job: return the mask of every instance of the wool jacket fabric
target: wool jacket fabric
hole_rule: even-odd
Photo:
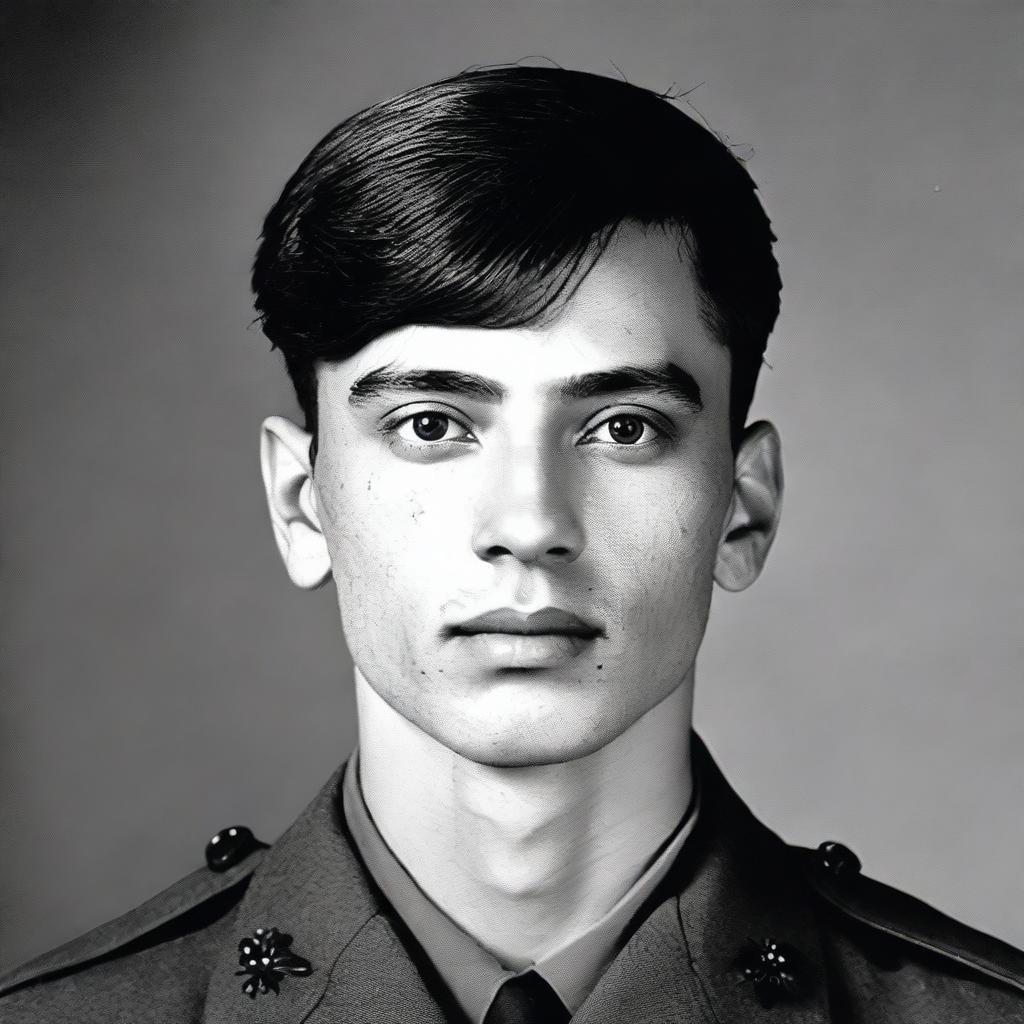
[[[694,766],[702,784],[702,807],[696,828],[671,868],[625,929],[618,953],[572,1020],[581,1024],[618,1021],[636,1024],[959,1024],[966,1022],[1024,1023],[1024,954],[858,872],[855,859],[840,847],[814,851],[787,846],[753,816],[724,780],[702,743],[694,736]],[[460,1012],[422,949],[387,903],[359,858],[340,807],[341,768],[273,848],[255,850],[224,870],[199,869],[140,908],[0,978],[0,1020],[5,1024],[208,1022],[212,1024],[441,1024],[461,1021]],[[258,930],[274,928],[293,937],[291,946],[279,944],[283,965],[291,951],[309,971],[269,973],[279,993],[242,990],[254,977],[240,966],[240,943],[251,947]]]

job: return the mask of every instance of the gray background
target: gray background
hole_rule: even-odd
[[[131,907],[200,863],[208,834],[234,822],[275,838],[351,748],[354,736],[350,669],[331,593],[294,591],[277,560],[258,482],[257,427],[263,414],[295,410],[278,357],[251,324],[247,274],[261,217],[301,157],[334,122],[368,103],[467,66],[542,54],[567,66],[616,74],[652,88],[695,88],[692,103],[747,156],[779,234],[785,301],[755,410],[781,427],[789,482],[783,526],[764,578],[746,595],[718,594],[698,671],[698,724],[741,794],[788,839],[806,844],[837,837],[857,849],[869,873],[914,892],[966,921],[1024,946],[1024,702],[1021,697],[1021,323],[1024,10],[1019,3],[494,3],[108,3],[9,3],[3,17],[3,130],[4,699],[0,702],[0,962],[8,965]]]

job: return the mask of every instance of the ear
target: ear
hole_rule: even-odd
[[[729,591],[742,591],[754,582],[761,572],[779,523],[783,490],[783,479],[780,438],[774,426],[766,421],[760,421],[748,426],[736,455],[732,497],[718,547],[714,576],[719,585]]]
[[[316,496],[309,455],[311,435],[286,418],[274,415],[264,421],[261,428],[260,459],[270,518],[278,548],[290,578],[300,588],[313,589],[323,584],[330,576],[331,564],[316,505]]]

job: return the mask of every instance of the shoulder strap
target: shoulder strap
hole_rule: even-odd
[[[830,905],[846,916],[874,929],[981,973],[1024,993],[1024,952],[1002,941],[954,920],[922,901],[860,874],[857,859],[837,843],[824,843],[816,852],[798,847],[797,852],[810,885]],[[850,861],[830,855],[837,848],[850,856],[854,867],[848,868]],[[837,863],[844,865],[842,870],[836,870]]]
[[[0,977],[0,996],[27,983],[70,970],[112,955],[133,950],[184,934],[202,926],[218,904],[225,903],[225,910],[238,899],[263,856],[265,848],[260,844],[226,870],[218,871],[205,867],[193,872],[137,908],[27,963]],[[239,891],[232,900],[233,889]]]

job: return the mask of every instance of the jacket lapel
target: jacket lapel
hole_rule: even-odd
[[[354,845],[345,828],[338,799],[342,765],[298,819],[270,849],[257,870],[236,914],[237,940],[253,936],[256,928],[274,928],[293,937],[291,951],[311,963],[309,975],[280,977],[278,991],[246,996],[241,989],[238,942],[223,950],[212,970],[203,1019],[210,1024],[294,1024],[330,1019],[333,1024],[364,1024],[369,1021],[441,1024],[445,1018],[422,982],[421,976],[383,910],[382,899],[354,852]]]
[[[825,1024],[829,1021],[823,952],[808,896],[782,841],[758,822],[726,782],[697,735],[692,736],[695,773],[702,786],[700,817],[696,828],[667,877],[637,915],[638,927],[573,1019],[575,1024],[628,1020],[635,1024],[715,1022],[719,1024]],[[802,993],[763,1008],[754,987],[736,966],[737,957],[764,938],[787,944],[799,952]]]

